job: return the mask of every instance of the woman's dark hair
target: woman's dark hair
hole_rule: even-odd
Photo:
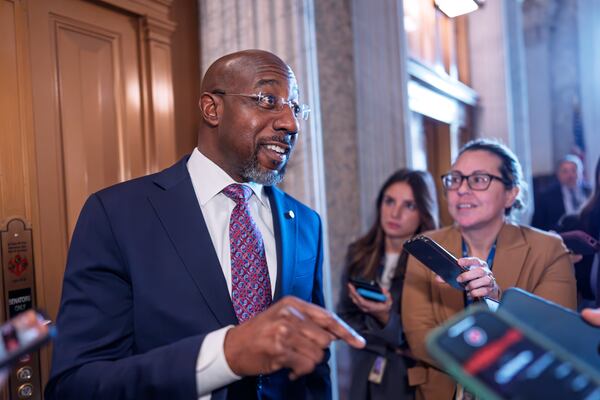
[[[523,174],[521,165],[517,157],[507,146],[496,140],[480,138],[466,143],[460,150],[458,156],[459,157],[466,152],[473,151],[483,150],[495,155],[501,159],[500,172],[504,185],[507,190],[517,187],[519,192],[512,206],[505,209],[505,215],[509,216],[513,210],[520,210],[524,209],[526,205],[525,198],[527,185],[523,178]]]
[[[584,230],[595,237],[599,234],[600,230],[600,156],[596,165],[595,172],[594,191],[590,199],[585,204],[580,212],[580,221],[582,221]]]
[[[434,229],[438,227],[438,209],[433,181],[429,172],[406,169],[400,169],[390,176],[385,182],[379,192],[376,203],[376,218],[368,232],[349,246],[346,262],[349,276],[360,276],[367,279],[376,279],[379,267],[385,253],[385,234],[381,226],[381,207],[385,193],[389,187],[396,183],[406,183],[411,187],[419,215],[420,223],[415,234]],[[395,272],[395,277],[403,275],[406,264],[407,253],[403,252]]]

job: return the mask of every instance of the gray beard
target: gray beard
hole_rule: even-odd
[[[283,180],[287,165],[287,161],[279,171],[269,170],[261,166],[257,157],[257,152],[255,152],[250,160],[242,167],[240,175],[246,182],[254,182],[262,185],[269,186],[275,185],[279,183]]]

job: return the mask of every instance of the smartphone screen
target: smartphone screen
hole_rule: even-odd
[[[434,346],[458,363],[463,372],[469,376],[473,377],[501,398],[514,399],[600,399],[600,386],[593,378],[553,352],[544,348],[529,337],[522,331],[489,312],[476,312],[448,327],[443,333],[436,337]]]
[[[0,368],[4,368],[9,366],[23,356],[36,350],[49,340],[54,332],[54,328],[47,325],[46,317],[32,310],[15,317],[6,322],[0,326]]]
[[[354,285],[359,295],[372,301],[383,302],[387,300],[386,296],[383,293],[380,286],[374,281],[369,281],[356,277],[351,277],[349,280],[352,285]]]

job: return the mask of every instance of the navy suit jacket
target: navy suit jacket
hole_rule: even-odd
[[[225,279],[197,200],[186,165],[187,157],[161,172],[110,187],[90,196],[83,208],[76,226],[69,251],[57,324],[59,334],[54,344],[51,376],[45,392],[47,399],[112,399],[197,399],[195,368],[200,347],[206,334],[237,322]],[[322,245],[321,222],[318,214],[275,187],[264,187],[271,203],[276,241],[278,270],[274,301],[286,295],[293,295],[312,303],[323,305],[322,282]],[[287,370],[261,378],[262,395],[266,398],[330,398],[329,368],[325,359],[312,374],[293,382],[287,380]],[[225,399],[228,387],[213,392],[213,399]],[[243,397],[253,397],[255,392]]]
[[[564,200],[561,186],[559,184],[555,184],[539,194],[535,200],[535,207],[531,225],[542,230],[556,230],[560,219],[565,213]],[[584,185],[582,189],[586,196],[590,195],[591,191],[590,186]]]

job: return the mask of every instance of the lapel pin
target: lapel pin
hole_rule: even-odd
[[[284,214],[287,219],[294,219],[295,217],[295,213],[291,210],[288,211],[284,213],[286,214]]]

